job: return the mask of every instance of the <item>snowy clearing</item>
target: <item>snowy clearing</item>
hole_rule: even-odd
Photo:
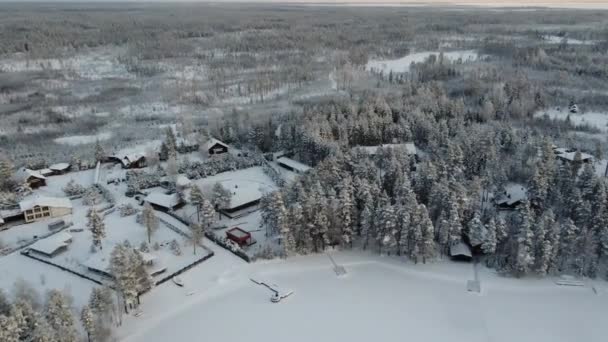
[[[142,308],[145,316],[130,319],[119,334],[126,341],[147,341],[187,340],[203,331],[206,339],[221,341],[243,341],[245,330],[248,341],[308,341],[312,340],[339,341],[400,340],[407,337],[425,341],[477,341],[602,341],[608,332],[608,327],[602,323],[608,298],[596,295],[589,287],[560,287],[548,280],[500,278],[485,269],[481,270],[482,295],[470,294],[465,291],[466,281],[473,278],[472,265],[448,262],[423,265],[404,263],[395,259],[350,252],[333,254],[334,258],[348,270],[346,277],[336,277],[331,264],[325,254],[238,266],[231,260],[216,260],[215,267],[224,262],[227,271],[222,277],[214,279],[204,265],[187,273],[184,280],[191,285],[191,289],[178,289],[173,284],[163,285],[145,299]],[[251,282],[249,277],[268,280],[282,288],[294,289],[295,293],[278,304],[270,303],[268,290]],[[584,329],[572,324],[573,317],[586,317]],[[243,329],[233,329],[234,321],[244,322]],[[192,297],[178,294],[194,290]],[[316,329],[302,329],[303,322]],[[169,302],[172,309],[165,309]]]
[[[546,35],[542,37],[544,41],[545,41],[552,44],[561,44],[564,40],[565,38],[566,43],[572,45],[593,45],[597,43],[597,41],[591,40],[581,40],[553,35]]]
[[[385,73],[389,73],[390,71],[402,73],[404,72],[408,72],[412,63],[417,63],[424,62],[430,55],[438,55],[442,52],[436,51],[430,52],[421,52],[410,54],[401,58],[392,60],[375,60],[373,59],[368,62],[365,70]],[[464,50],[462,51],[457,51],[443,52],[445,58],[455,62],[460,59],[463,61],[473,61],[479,58],[477,51],[471,50]]]
[[[576,126],[583,125],[587,125],[598,129],[604,132],[608,132],[608,113],[604,112],[587,112],[575,114],[571,113],[565,108],[560,110],[555,108],[538,112],[533,116],[537,117],[541,117],[545,115],[552,119],[565,120],[569,117],[572,124]]]
[[[87,144],[95,143],[97,140],[101,141],[105,140],[109,140],[112,136],[112,132],[103,132],[98,134],[92,135],[77,135],[57,138],[53,140],[59,144],[69,145],[73,146]]]

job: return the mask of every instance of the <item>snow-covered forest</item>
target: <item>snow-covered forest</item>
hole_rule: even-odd
[[[512,9],[225,4],[1,4],[0,9],[0,342],[157,341],[198,336],[227,341],[239,340],[223,322],[246,312],[260,312],[260,317],[240,317],[250,323],[252,341],[275,339],[260,328],[266,316],[277,320],[276,338],[297,327],[283,317],[310,317],[312,325],[336,324],[322,335],[338,341],[346,329],[354,341],[374,339],[399,340],[408,335],[385,328],[397,326],[385,311],[425,307],[419,317],[438,317],[435,333],[455,334],[453,340],[569,341],[575,333],[567,328],[568,314],[548,307],[572,303],[572,314],[589,312],[590,328],[581,340],[597,341],[608,332],[594,325],[608,295],[608,17],[606,10]],[[384,317],[327,318],[307,305],[334,303],[340,311],[355,312],[350,295],[360,297]],[[473,303],[467,314],[479,316],[482,309],[526,300],[530,308],[517,307],[484,316],[488,321],[471,327],[451,308]],[[525,326],[526,314],[537,314],[555,327],[540,334]],[[256,290],[273,292],[270,303],[286,302],[274,311],[251,300]],[[169,338],[168,332],[193,321],[208,334],[186,327]],[[504,322],[521,321],[522,331],[505,333]],[[319,284],[334,297],[315,297]],[[424,325],[408,327],[425,340]],[[360,330],[372,319],[379,321],[377,329]],[[286,281],[288,288],[282,288],[265,277]],[[314,339],[307,331],[293,341]]]

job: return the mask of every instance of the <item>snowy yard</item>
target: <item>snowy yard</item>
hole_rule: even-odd
[[[401,73],[408,72],[412,63],[418,63],[423,62],[432,55],[439,56],[440,52],[435,51],[433,52],[419,52],[410,54],[398,59],[390,60],[375,60],[373,59],[368,62],[366,66],[366,70],[381,72],[387,74],[391,71]],[[477,60],[479,57],[477,51],[471,50],[465,50],[461,51],[456,51],[444,52],[444,57],[449,60],[456,61],[460,59],[464,62]]]
[[[398,341],[408,337],[422,341],[604,341],[608,327],[603,324],[608,297],[605,292],[598,296],[588,287],[559,287],[549,279],[507,279],[499,277],[485,269],[481,269],[482,295],[466,293],[466,281],[473,278],[472,264],[445,262],[415,265],[395,260],[355,252],[333,253],[335,260],[349,272],[345,277],[337,278],[326,255],[318,255],[252,264],[239,264],[226,256],[223,251],[210,261],[183,275],[189,289],[176,288],[173,284],[164,284],[144,299],[143,316],[130,319],[118,334],[126,341],[147,341],[188,340],[199,334],[212,341],[294,341]],[[293,289],[296,293],[278,304],[270,303],[268,290],[251,282],[250,277],[276,283],[279,287]],[[234,329],[234,321],[242,322],[241,329]],[[584,326],[572,323],[584,317]],[[191,296],[184,296],[185,291],[196,292]],[[220,276],[210,270],[223,270]]]

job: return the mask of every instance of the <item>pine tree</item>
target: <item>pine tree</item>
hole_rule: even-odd
[[[341,205],[339,214],[341,223],[341,239],[343,246],[352,247],[353,231],[353,224],[354,202],[354,189],[352,185],[352,179],[349,177],[344,177],[340,185],[340,201]]]
[[[0,315],[0,341],[5,342],[19,342],[19,338],[20,332],[17,323],[13,317],[11,316]]]
[[[527,274],[534,263],[534,257],[535,253],[533,241],[534,237],[532,229],[533,221],[532,212],[530,208],[529,202],[526,201],[521,207],[519,212],[520,220],[520,224],[518,232],[516,236],[516,245],[513,269],[517,275],[523,275]]]
[[[78,339],[78,334],[76,330],[74,318],[67,303],[66,299],[62,293],[56,290],[50,290],[45,308],[45,314],[46,320],[54,331],[56,335],[61,338],[61,341],[72,342],[76,342]]]
[[[366,203],[363,208],[360,214],[360,220],[359,218],[361,235],[364,241],[363,245],[363,249],[366,249],[369,240],[371,227],[373,220],[373,214],[372,212],[373,208],[371,203]]]
[[[13,175],[13,166],[11,162],[6,158],[0,157],[0,190],[10,190],[11,179]]]
[[[203,227],[201,223],[191,223],[189,228],[191,237],[191,242],[193,246],[193,254],[196,255],[196,247],[204,237],[204,231]]]
[[[536,272],[541,275],[546,275],[551,267],[552,258],[554,258],[554,254],[557,248],[557,239],[556,232],[554,228],[555,224],[555,218],[551,209],[548,209],[539,220],[536,226],[535,239],[535,246],[536,254],[535,258],[536,266]]]
[[[31,305],[27,302],[23,300],[18,300],[13,304],[13,308],[11,312],[11,316],[14,317],[20,331],[19,338],[20,341],[28,341],[32,339],[35,328],[40,324],[41,318],[39,313],[33,309]]]
[[[435,253],[434,231],[434,227],[428,213],[428,211],[424,205],[419,205],[419,219],[418,223],[421,228],[421,239],[419,242],[419,252],[421,256],[424,264],[428,260],[434,257]]]
[[[151,289],[153,285],[153,281],[151,277],[147,271],[145,265],[142,255],[138,252],[136,250],[130,249],[130,263],[134,269],[134,276],[136,280],[136,287],[138,302],[139,304],[139,295]]]
[[[87,334],[88,341],[90,342],[95,339],[95,323],[94,318],[92,312],[86,304],[82,309],[80,319],[83,326]]]
[[[574,246],[577,238],[579,234],[579,229],[572,220],[566,219],[561,226],[560,240],[559,247],[559,270],[564,271],[568,269],[572,262],[574,256],[575,250]]]
[[[147,235],[148,244],[152,243],[151,242],[151,238],[155,231],[158,230],[159,222],[158,218],[155,214],[154,210],[150,203],[146,202],[142,211],[142,221],[146,229]]]
[[[213,185],[212,191],[212,202],[215,209],[217,210],[226,208],[230,206],[232,194],[229,190],[224,187],[221,183],[218,182]]]
[[[486,233],[483,241],[481,247],[483,252],[488,255],[492,254],[496,251],[497,241],[497,231],[496,233],[497,228],[495,220],[492,217],[486,226]]]
[[[215,211],[210,201],[206,199],[204,199],[202,204],[201,207],[201,218],[200,222],[203,233],[210,230],[215,222]]]
[[[3,289],[0,288],[0,315],[10,316],[11,307],[11,304],[5,293]]]
[[[396,239],[397,229],[397,218],[393,206],[388,203],[387,202],[381,210],[380,225],[378,230],[376,239],[378,240],[379,244],[380,252],[385,251],[390,255],[391,250],[395,247],[397,243]]]
[[[52,328],[46,320],[42,319],[32,332],[32,337],[31,342],[59,342],[63,341],[60,338],[56,337]]]
[[[486,231],[485,227],[481,221],[480,213],[475,211],[474,217],[468,222],[469,239],[471,246],[476,247],[482,245],[485,240]]]
[[[134,303],[137,295],[137,284],[134,266],[131,262],[132,260],[130,256],[131,251],[122,244],[117,244],[111,253],[110,262],[110,271],[115,281],[115,284],[117,289],[125,300],[125,311],[127,311],[127,303]]]
[[[95,147],[95,151],[94,156],[95,154],[95,160],[98,162],[103,162],[106,158],[106,154],[102,146],[101,145],[99,140],[96,140]]]
[[[167,147],[167,159],[176,158],[177,154],[177,144],[176,140],[172,127],[167,127],[165,133],[166,137],[164,142]]]
[[[102,218],[97,213],[96,209],[91,209],[90,211],[88,224],[87,225],[91,231],[92,235],[93,245],[101,250],[102,248],[102,239],[106,237],[105,230],[105,225]]]
[[[190,203],[194,205],[196,207],[197,211],[197,222],[200,222],[200,209],[203,202],[204,198],[203,194],[201,190],[197,185],[193,185],[190,192]]]

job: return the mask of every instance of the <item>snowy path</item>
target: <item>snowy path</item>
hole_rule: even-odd
[[[595,295],[589,288],[567,288],[556,286],[548,279],[508,279],[496,276],[480,265],[480,275],[484,280],[483,295],[472,295],[462,290],[462,284],[472,278],[471,265],[446,262],[423,265],[415,265],[394,259],[355,252],[332,252],[337,263],[348,267],[348,278],[337,278],[326,255],[316,255],[249,264],[245,263],[216,247],[216,256],[183,276],[184,282],[197,290],[193,296],[184,296],[190,289],[181,289],[172,284],[164,284],[144,298],[143,315],[138,318],[130,317],[120,334],[124,341],[184,341],[202,338],[213,341],[340,341],[399,340],[408,339],[426,341],[477,341],[604,341],[608,328],[604,323],[608,297]],[[277,305],[269,302],[267,292],[251,284],[250,277],[271,281],[294,290],[298,294]],[[242,322],[244,326],[235,330],[233,322]],[[574,318],[578,320],[576,325],[571,324]]]

